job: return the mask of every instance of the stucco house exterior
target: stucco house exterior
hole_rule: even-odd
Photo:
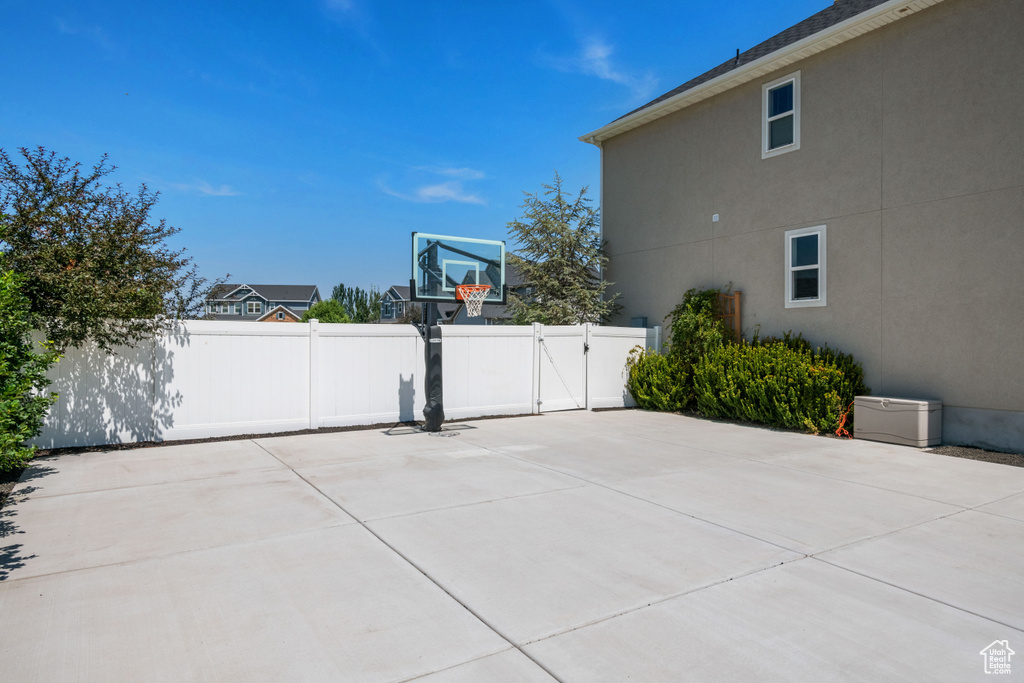
[[[731,287],[743,291],[743,328],[746,336],[801,332],[813,343],[837,346],[861,359],[873,394],[943,400],[943,442],[1024,451],[1024,15],[1024,3],[1013,0],[838,0],[817,14],[580,139],[601,148],[601,207],[610,263],[605,275],[623,295],[620,323],[640,316],[659,323],[690,287]]]
[[[212,289],[206,300],[206,312],[211,319],[233,321],[276,322],[298,322],[301,318],[302,314],[321,299],[317,285],[268,285],[222,284]]]

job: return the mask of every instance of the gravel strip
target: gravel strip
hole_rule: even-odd
[[[1006,453],[962,446],[954,446],[950,445],[929,449],[927,452],[950,456],[1020,467],[1024,467],[1024,454]]]

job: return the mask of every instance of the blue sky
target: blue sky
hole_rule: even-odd
[[[204,275],[254,283],[318,284],[324,297],[337,282],[365,287],[407,283],[412,230],[505,240],[507,223],[519,216],[523,190],[538,192],[557,170],[573,192],[586,184],[596,202],[599,192],[599,151],[576,139],[831,4],[831,0],[695,0],[671,3],[583,1],[456,2],[351,0],[119,2],[0,0],[4,39],[0,43],[0,148],[42,146],[90,166],[105,152],[118,169],[113,179],[132,189],[144,182],[162,195],[153,215],[182,230],[173,245],[186,247]]]

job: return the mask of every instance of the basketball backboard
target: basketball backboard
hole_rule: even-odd
[[[413,232],[412,237],[412,270],[411,297],[413,301],[428,302],[452,302],[457,300],[456,289],[458,285],[490,285],[485,303],[505,303],[505,242],[499,241],[456,237]]]

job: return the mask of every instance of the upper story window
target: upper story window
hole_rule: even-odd
[[[785,232],[786,294],[786,308],[826,306],[826,225],[790,230]]]
[[[800,149],[800,71],[763,85],[763,105],[762,126],[763,130],[762,159]]]
[[[278,311],[276,315],[277,320],[284,320],[285,318],[285,313],[282,311]]]
[[[387,301],[382,304],[382,318],[389,318],[393,316],[393,302]]]
[[[249,315],[260,314],[262,311],[262,306],[261,302],[257,301],[248,301],[247,304],[247,314]]]

